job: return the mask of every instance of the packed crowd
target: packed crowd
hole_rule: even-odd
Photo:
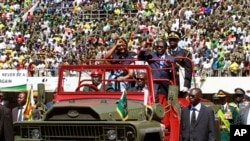
[[[115,41],[118,37],[124,37],[128,43],[129,50],[137,54],[140,49],[140,44],[143,39],[153,35],[154,41],[167,39],[169,31],[178,31],[182,36],[179,46],[190,51],[193,57],[194,67],[197,76],[204,74],[208,76],[250,76],[250,19],[249,15],[250,11],[250,0],[244,0],[240,1],[234,0],[202,0],[198,1],[190,0],[171,0],[167,1],[159,0],[131,0],[129,1],[121,0],[42,0],[38,1],[34,0],[0,0],[1,11],[0,14],[0,69],[28,69],[29,76],[55,76],[57,73],[56,69],[61,64],[84,64],[95,63],[87,60],[90,59],[102,59],[107,51],[114,45]]]

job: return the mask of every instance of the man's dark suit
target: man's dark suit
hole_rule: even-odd
[[[215,120],[214,112],[209,108],[201,104],[201,107],[197,118],[196,123],[194,127],[194,131],[193,138],[194,136],[194,141],[215,141],[215,124],[214,120]],[[181,116],[180,136],[180,141],[190,141],[190,119],[190,110],[191,106],[190,106],[182,109]]]
[[[249,113],[250,115],[249,111],[250,107],[250,104],[248,104],[248,105],[243,108],[242,107],[239,111],[238,118],[238,124],[241,125],[247,125],[247,119],[249,115],[250,117]]]
[[[9,108],[9,101],[5,100],[3,100],[1,104],[1,105],[5,106]]]
[[[32,108],[32,119],[34,120],[38,120],[42,117],[41,116],[38,110],[34,108]],[[17,121],[18,113],[18,109],[19,111],[18,107],[16,107],[12,109],[12,118],[13,122]],[[23,120],[27,120],[25,117]]]
[[[166,68],[170,68],[171,64],[170,64],[165,61],[163,62],[165,63],[161,64],[160,61],[151,61],[148,59],[161,59],[155,52],[151,51],[146,53],[147,52],[143,50],[142,49],[138,55],[138,59],[141,60],[143,60],[148,62],[152,69]],[[156,95],[157,94],[163,94],[167,97],[169,82],[165,82],[161,81],[162,82],[154,82],[154,87]],[[168,70],[153,70],[152,72],[154,80],[155,79],[167,79],[171,78],[171,72]],[[174,64],[175,62],[175,61],[174,57],[170,56],[165,53],[165,59],[172,61]]]
[[[127,90],[127,91],[138,92],[143,92],[141,91],[148,89],[146,88],[141,88],[137,86],[133,87],[132,87]]]
[[[4,106],[0,105],[0,140],[3,141],[14,141],[13,125],[12,122],[11,113],[10,109],[9,109]]]

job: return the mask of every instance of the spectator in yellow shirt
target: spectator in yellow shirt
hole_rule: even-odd
[[[230,63],[229,69],[231,73],[232,76],[237,76],[238,74],[239,67],[238,63],[234,60],[232,60],[231,65]]]
[[[149,0],[149,4],[148,2],[147,6],[150,10],[154,11],[155,7],[155,3],[151,0]]]
[[[120,15],[121,13],[121,9],[120,11],[119,7],[115,7],[114,13],[117,15]]]

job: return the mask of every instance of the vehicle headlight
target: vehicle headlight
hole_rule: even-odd
[[[135,137],[134,133],[132,131],[128,131],[127,133],[127,137],[128,141],[134,141]]]
[[[39,139],[40,137],[40,131],[37,129],[33,129],[31,133],[32,140],[33,139]]]
[[[110,140],[115,140],[117,136],[117,134],[115,130],[108,130],[107,133],[107,138]]]

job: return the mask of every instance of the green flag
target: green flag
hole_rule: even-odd
[[[120,116],[123,121],[127,120],[128,118],[128,112],[127,99],[126,94],[127,96],[126,90],[124,90],[120,99],[117,104],[117,106],[116,110]]]

